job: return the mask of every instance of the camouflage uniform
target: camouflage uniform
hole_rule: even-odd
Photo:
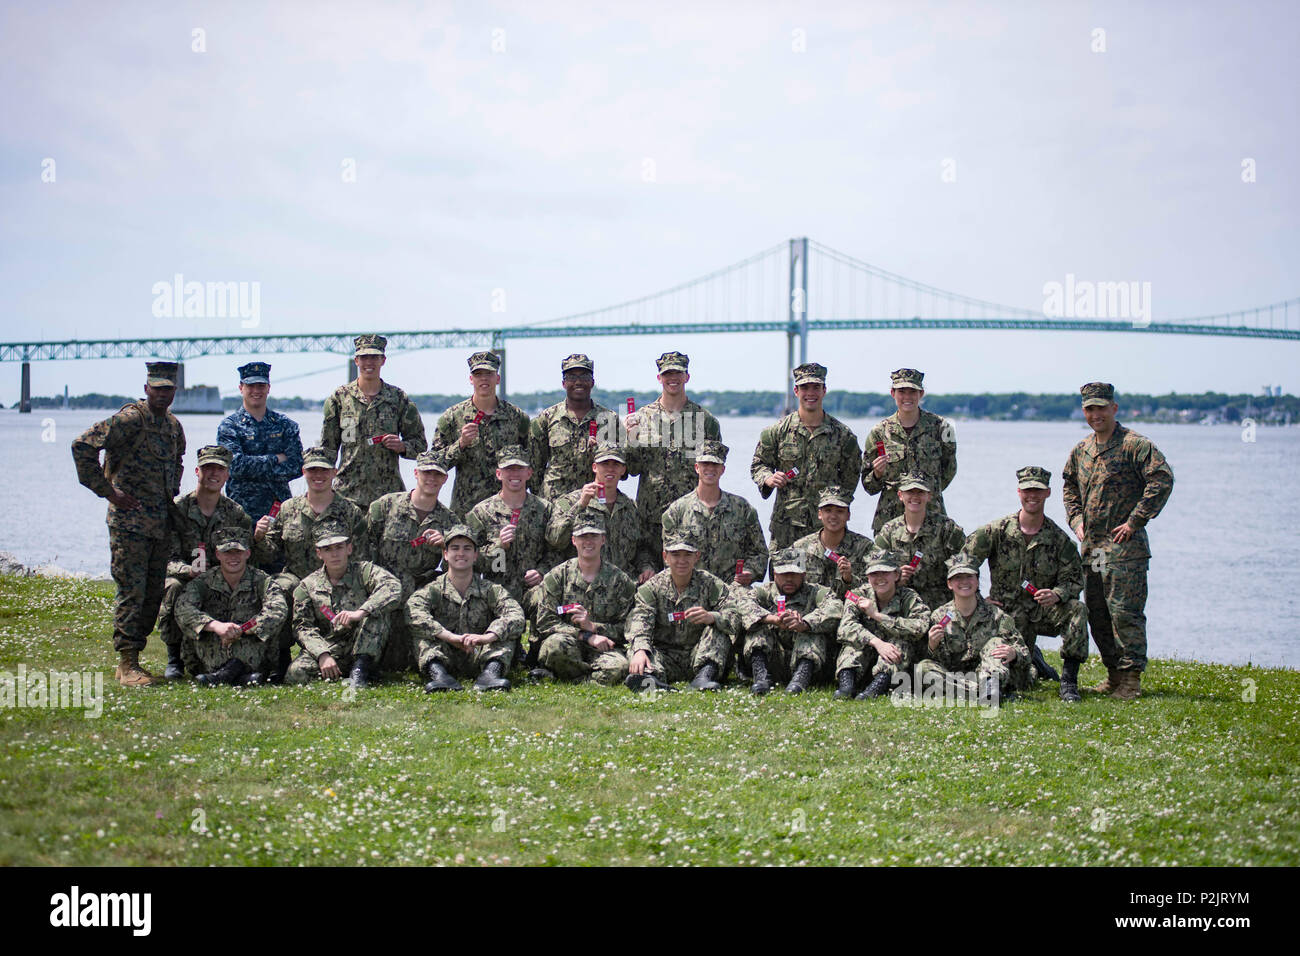
[[[343,526],[354,543],[353,560],[368,557],[365,513],[351,500],[336,492],[331,502],[319,515],[315,513],[305,494],[285,501],[278,516],[272,523],[262,540],[254,542],[254,561],[260,565],[283,560],[285,571],[280,577],[290,576],[296,580],[282,580],[282,586],[289,594],[299,581],[322,565],[316,551],[315,539],[318,526],[328,522],[336,522]]]
[[[343,674],[348,672],[357,656],[367,655],[374,661],[380,661],[390,628],[389,613],[400,605],[401,585],[397,578],[377,565],[364,561],[350,560],[342,579],[337,585],[332,583],[324,566],[306,576],[293,592],[293,627],[295,635],[304,650],[291,663],[284,677],[286,684],[302,684],[321,677],[319,657],[327,653],[333,656]],[[362,621],[336,634],[329,619],[321,610],[326,605],[336,614],[341,611],[366,610],[370,615]]]
[[[952,600],[932,611],[926,631],[947,615],[951,617],[938,647],[933,651],[929,651],[928,632],[924,639],[925,658],[917,664],[916,672],[918,685],[926,683],[925,674],[940,674],[945,683],[959,687],[968,697],[979,693],[979,684],[986,676],[998,679],[1002,690],[1027,688],[1031,683],[1029,652],[1010,616],[978,596],[976,609],[969,620],[963,620]],[[992,651],[1001,646],[1012,646],[1016,651],[1016,657],[1009,663],[992,656]],[[966,675],[977,674],[974,682]]]
[[[503,587],[476,575],[463,598],[452,583],[449,575],[443,575],[415,592],[406,604],[405,614],[407,629],[413,640],[418,669],[423,675],[431,662],[437,662],[455,676],[465,679],[475,678],[490,661],[499,660],[507,672],[513,659],[515,645],[524,629],[524,615],[520,606]],[[494,634],[497,639],[487,644],[476,645],[470,653],[439,638],[446,629],[458,634]]]
[[[143,400],[123,407],[117,414],[92,426],[71,444],[79,482],[104,499],[116,488],[138,499],[139,509],[125,512],[110,502],[107,515],[111,558],[111,573],[117,589],[114,607],[114,650],[120,651],[142,651],[155,624],[162,599],[170,547],[170,511],[180,486],[185,437],[180,422],[169,412],[156,418]],[[170,365],[172,377],[176,371],[173,363],[150,363],[150,381],[154,381],[154,366]],[[99,451],[107,452],[101,468]]]
[[[615,500],[604,505],[593,499],[586,509],[602,513],[607,529],[607,538],[602,551],[602,562],[609,562],[635,580],[644,569],[654,570],[657,565],[651,556],[649,542],[645,535],[641,515],[632,499],[617,490]],[[566,494],[552,502],[552,514],[547,531],[547,540],[557,560],[564,560],[576,554],[571,542],[576,505],[583,492],[580,488]]]
[[[840,575],[837,562],[826,556],[827,547],[821,541],[821,531],[814,532],[795,541],[790,547],[806,553],[806,581],[810,584],[830,587],[837,598],[842,599],[849,590],[859,590],[865,586],[866,558],[873,546],[872,538],[851,531],[846,528],[842,542],[835,547],[835,553],[850,559],[852,582],[847,584]]]
[[[289,618],[288,601],[270,575],[249,565],[233,592],[219,566],[204,572],[186,585],[176,603],[176,619],[182,638],[182,656],[191,671],[212,672],[232,658],[241,660],[252,672],[270,671],[276,664],[277,648],[273,639]],[[255,630],[242,636],[232,645],[225,647],[216,635],[202,630],[210,621],[242,623],[255,618],[258,622]]]
[[[662,523],[663,535],[686,534],[694,540],[700,550],[700,561],[697,567],[727,582],[733,582],[737,561],[743,559],[747,570],[759,581],[766,576],[768,553],[756,509],[739,495],[721,491],[721,500],[712,508],[707,507],[693,490],[675,502],[664,512]]]
[[[729,635],[740,631],[741,623],[726,583],[706,571],[695,569],[686,589],[679,595],[668,569],[658,573],[637,589],[633,608],[625,631],[628,661],[640,650],[649,654],[651,669],[660,680],[670,683],[691,679],[705,663],[714,663],[718,674],[724,674],[730,655],[731,643]],[[686,621],[669,621],[670,612],[683,612],[696,605],[718,614],[718,624],[706,626]]]
[[[830,679],[829,666],[836,633],[844,606],[829,587],[810,584],[806,579],[797,592],[786,596],[786,610],[799,612],[810,629],[807,633],[780,628],[749,617],[742,622],[748,627],[744,640],[744,657],[749,661],[755,649],[764,651],[772,678],[779,682],[787,682],[800,660],[811,660],[819,681]],[[781,593],[776,583],[772,580],[752,590],[752,597],[764,616],[769,613],[776,613],[777,595]]]
[[[552,516],[552,509],[549,502],[532,494],[526,495],[513,541],[507,549],[500,545],[500,533],[510,522],[512,509],[498,493],[474,506],[468,514],[466,522],[482,544],[476,567],[486,580],[504,586],[513,599],[521,604],[530,619],[535,617],[541,584],[529,588],[524,582],[525,572],[533,568],[544,576],[554,565],[554,558],[548,546],[546,532]]]
[[[1172,491],[1174,476],[1164,456],[1150,440],[1117,423],[1111,438],[1101,447],[1094,433],[1073,448],[1063,470],[1063,495],[1067,517],[1072,529],[1084,528],[1082,551],[1086,565],[1085,596],[1092,636],[1108,669],[1144,671],[1148,659],[1145,608],[1150,551],[1145,525],[1160,513]],[[1114,543],[1110,537],[1114,528],[1127,521],[1135,532],[1127,542]]]
[[[465,518],[474,505],[500,491],[500,483],[495,474],[498,453],[508,445],[518,445],[528,451],[530,421],[528,415],[518,407],[499,398],[496,412],[480,420],[478,438],[467,447],[461,448],[459,438],[462,427],[472,421],[479,412],[470,398],[447,409],[438,420],[435,432],[434,447],[442,449],[446,453],[447,462],[455,471],[450,508],[461,519]]]
[[[878,609],[885,619],[879,622],[872,620],[854,601],[844,600],[844,611],[836,637],[840,647],[834,668],[837,674],[845,670],[853,671],[857,682],[869,667],[873,676],[886,670],[907,673],[924,654],[926,635],[930,625],[930,610],[914,590],[900,585],[886,606]],[[885,641],[899,650],[902,656],[898,664],[892,665],[883,660],[870,642],[872,637]],[[875,597],[869,586],[856,593],[861,597]]]
[[[531,457],[533,472],[530,490],[551,501],[590,482],[597,439],[590,436],[590,426],[594,421],[600,434],[609,432],[611,422],[617,422],[617,416],[610,410],[593,402],[592,407],[581,419],[566,410],[565,402],[561,401],[541,412],[531,423],[527,450]]]
[[[919,531],[914,534],[907,529],[905,515],[900,515],[886,523],[875,538],[875,547],[894,552],[903,565],[909,564],[917,550],[922,551],[923,558],[907,586],[916,591],[926,605],[932,608],[950,601],[952,596],[947,586],[947,571],[945,563],[950,557],[961,551],[965,541],[964,530],[947,516],[928,511]]]
[[[537,616],[537,630],[542,640],[539,663],[563,680],[579,680],[589,677],[596,682],[610,687],[622,682],[628,672],[628,659],[618,648],[624,645],[625,624],[633,606],[636,589],[635,581],[616,566],[602,559],[600,568],[594,581],[586,582],[575,556],[547,573],[542,586],[542,594]],[[588,643],[580,629],[556,612],[559,607],[573,603],[582,604],[592,621],[602,626],[603,635],[616,645],[615,649],[600,652]]]
[[[267,409],[260,422],[244,408],[240,407],[218,425],[216,442],[229,449],[233,456],[226,493],[243,508],[254,523],[267,513],[275,501],[287,501],[291,496],[289,482],[302,474],[303,451],[298,424],[286,415]],[[241,384],[269,383],[269,364],[253,362],[240,367]],[[287,460],[279,462],[277,454],[284,454]]]

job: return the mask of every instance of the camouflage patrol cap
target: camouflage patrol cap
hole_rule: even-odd
[[[725,465],[727,456],[729,452],[729,448],[721,442],[713,439],[706,439],[700,442],[696,457],[696,462],[712,462]]]
[[[804,363],[793,370],[794,385],[800,385],[814,383],[824,384],[828,371],[826,367],[817,363]]]
[[[585,508],[574,518],[572,535],[576,536],[584,534],[606,534],[606,523],[603,514],[593,508]]]
[[[902,368],[891,372],[891,388],[906,388],[923,389],[924,373],[918,370],[909,368]]]
[[[979,565],[966,551],[961,551],[946,560],[947,574],[948,579],[964,574],[979,575]]]
[[[851,494],[847,494],[842,487],[835,485],[829,485],[820,492],[818,502],[818,507],[835,506],[850,508]]]
[[[429,449],[417,456],[415,467],[415,471],[438,471],[445,475],[449,473],[449,467],[447,463],[445,450],[441,449]]]
[[[303,458],[303,468],[335,468],[335,458],[324,447],[314,446],[305,450]]]
[[[318,549],[351,540],[351,536],[347,529],[340,523],[336,521],[323,521],[315,528],[314,543]]]
[[[1050,491],[1050,484],[1051,472],[1039,466],[1027,466],[1017,470],[1018,487],[1022,489],[1036,488]]]
[[[479,546],[478,538],[472,529],[468,526],[462,523],[458,523],[451,526],[447,531],[443,533],[444,547],[449,544],[454,538],[463,538],[469,540],[477,550]]]
[[[219,464],[229,469],[233,460],[233,455],[230,448],[217,444],[203,446],[199,449],[197,455],[197,464],[201,466],[208,464]]]
[[[476,352],[471,355],[467,360],[471,373],[483,369],[493,371],[500,371],[501,359],[497,354],[489,350]]]
[[[686,354],[675,351],[662,353],[656,360],[657,369],[660,374],[670,371],[677,371],[688,372],[689,358]]]
[[[773,573],[806,573],[806,554],[801,550],[793,548],[785,548],[777,552],[773,559]]]
[[[594,464],[604,461],[616,461],[627,465],[626,455],[623,450],[615,443],[606,441],[598,444],[593,460]]]
[[[269,375],[271,366],[267,363],[261,362],[251,362],[239,367],[240,384],[269,384]]]
[[[928,480],[925,476],[914,473],[909,473],[902,476],[898,488],[900,491],[912,489],[919,489],[930,493],[932,490]]]
[[[511,444],[501,448],[497,455],[497,468],[504,468],[512,466],[520,466],[529,467],[530,463],[527,456],[522,447],[516,444]]]
[[[574,353],[563,359],[561,363],[561,368],[562,374],[571,371],[584,370],[590,372],[594,375],[594,364],[590,358],[586,355],[581,353]]]
[[[146,363],[147,377],[146,383],[152,387],[177,387],[177,383],[179,367],[178,363],[160,361]]]
[[[1097,406],[1107,406],[1114,402],[1114,387],[1111,383],[1093,382],[1081,386],[1080,391],[1082,398],[1082,407]]]
[[[366,355],[385,355],[387,339],[382,335],[370,333],[356,336],[354,340],[354,357]]]
[[[222,527],[213,533],[214,546],[218,552],[236,550],[242,550],[247,551],[251,550],[249,530],[237,527]]]
[[[680,531],[672,533],[664,533],[663,538],[663,551],[683,551],[698,552],[699,548],[696,539],[687,532]]]
[[[866,573],[889,571],[898,571],[901,566],[896,554],[886,549],[877,548],[868,553]]]

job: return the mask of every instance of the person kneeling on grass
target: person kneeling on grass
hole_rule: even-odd
[[[744,654],[753,674],[752,693],[764,695],[772,689],[772,677],[781,682],[788,681],[786,693],[797,694],[807,690],[826,667],[844,605],[829,587],[809,584],[805,580],[806,556],[805,551],[792,547],[777,551],[773,558],[774,580],[755,588],[752,596],[764,615],[751,623],[744,645]]]
[[[251,534],[248,528],[230,527],[216,530],[212,536],[219,567],[209,569],[185,585],[175,603],[175,619],[182,638],[178,654],[202,686],[223,684],[240,685],[261,683],[278,656],[278,644],[273,640],[289,615],[287,599],[270,575],[249,565]]]
[[[349,534],[342,524],[328,522],[317,525],[315,543],[323,567],[306,576],[294,590],[293,631],[303,650],[290,665],[285,675],[285,683],[300,684],[319,678],[334,680],[350,669],[349,681],[354,688],[367,687],[371,669],[381,658],[390,628],[389,613],[400,604],[401,584],[395,576],[372,562],[351,560],[353,546]]]
[[[446,573],[414,592],[403,611],[414,648],[418,670],[430,679],[423,689],[428,693],[463,689],[457,678],[474,678],[475,690],[510,690],[508,674],[518,637],[522,634],[525,622],[523,609],[503,586],[487,580],[473,570],[479,555],[478,542],[471,527],[456,523],[443,535],[443,550]]]
[[[870,671],[874,677],[855,699],[862,700],[877,698],[888,691],[896,673],[907,674],[924,652],[924,644],[929,624],[929,609],[914,590],[901,585],[900,563],[895,553],[876,548],[868,556],[866,562],[867,588],[845,599],[845,607],[837,635],[840,651],[836,662],[837,684],[834,699],[852,698],[860,674]]]

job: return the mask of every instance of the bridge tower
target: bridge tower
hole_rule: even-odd
[[[799,338],[799,364],[807,363],[808,323],[808,238],[789,239],[789,279],[787,345],[787,365],[785,389],[785,410],[787,414],[793,410],[793,369],[795,365],[795,337]]]

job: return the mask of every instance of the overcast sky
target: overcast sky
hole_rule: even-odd
[[[0,341],[242,333],[240,318],[155,317],[156,282],[258,282],[261,333],[486,327],[531,322],[594,309],[667,288],[801,235],[903,276],[959,293],[1041,312],[1048,281],[1149,281],[1154,320],[1264,305],[1300,295],[1298,3],[718,3],[572,4],[541,1],[524,4],[315,3],[8,3],[0,14],[0,283],[5,295]],[[883,391],[895,366],[922,367],[931,391],[1065,391],[1101,378],[1126,391],[1251,391],[1269,382],[1295,393],[1300,342],[1127,334],[863,332],[812,337],[809,357],[830,366],[830,388]],[[674,347],[691,353],[694,388],[779,388],[785,375],[781,335],[547,339],[511,347],[510,389],[555,387],[563,354],[588,351],[605,388],[653,388],[653,356]],[[36,363],[33,392],[139,392],[140,361]],[[391,357],[384,378],[417,393],[466,391],[465,351],[433,351]],[[271,355],[273,391],[320,397],[345,378],[343,357]],[[187,381],[233,388],[240,355],[189,361]],[[20,368],[0,366],[0,401],[17,400]],[[1243,160],[1252,160],[1255,182],[1243,182]]]

